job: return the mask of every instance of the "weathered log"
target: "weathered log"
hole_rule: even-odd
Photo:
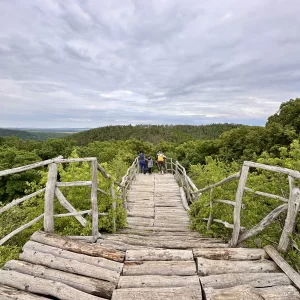
[[[259,222],[259,223],[252,228],[241,234],[238,240],[238,243],[240,243],[249,238],[257,234],[262,231],[276,219],[280,214],[286,210],[287,210],[288,205],[286,204],[282,204],[282,205],[276,208]]]
[[[185,193],[182,187],[180,187],[180,194],[183,206],[184,206],[184,209],[188,211],[189,210],[190,210],[186,197]]]
[[[49,298],[47,298],[40,296],[32,294],[22,291],[6,286],[2,285],[0,285],[0,290],[1,300],[49,300]]]
[[[118,288],[128,288],[151,287],[173,287],[192,286],[194,285],[199,286],[199,278],[196,276],[171,276],[151,275],[143,275],[139,276],[121,276],[118,284]]]
[[[0,240],[0,247],[3,244],[12,237],[37,222],[44,217],[44,214],[41,215],[29,222],[23,225],[10,233],[4,237]]]
[[[99,233],[98,226],[98,219],[99,215],[98,208],[97,191],[98,187],[98,176],[97,169],[98,165],[97,160],[93,161],[92,162],[92,178],[91,195],[92,215],[92,234],[95,238],[97,237]]]
[[[48,175],[48,179],[46,185],[44,200],[45,201],[44,208],[44,230],[47,232],[54,232],[54,200],[55,186],[57,179],[58,170],[58,166],[56,163],[52,163],[49,167]]]
[[[242,169],[238,186],[236,194],[235,201],[236,205],[234,207],[234,226],[231,239],[229,243],[231,247],[233,247],[237,246],[239,235],[241,230],[240,221],[240,213],[242,204],[242,200],[244,189],[246,182],[249,170],[249,166],[247,166],[244,164],[242,168]]]
[[[300,178],[300,172],[286,168],[285,168],[274,166],[267,165],[253,162],[249,161],[244,161],[244,166],[253,167],[262,169],[271,171],[280,173],[289,175],[296,178]]]
[[[35,163],[28,165],[23,166],[14,168],[13,169],[9,169],[1,171],[0,172],[0,177],[3,176],[11,174],[13,174],[21,172],[35,168],[37,168],[43,166],[48,165],[52,163],[57,159],[61,158],[63,156],[59,156],[58,158],[51,159],[40,162]]]
[[[56,187],[63,187],[80,186],[91,186],[92,184],[92,182],[90,181],[74,181],[72,182],[56,182]]]
[[[79,241],[75,241],[71,239],[57,235],[53,234],[46,233],[41,231],[37,231],[31,236],[30,240],[34,241],[51,246],[71,251],[71,252],[80,253],[92,256],[102,257],[119,262],[124,262],[124,253],[115,250],[100,246],[99,244],[89,244]]]
[[[299,290],[300,288],[300,275],[285,261],[275,249],[275,248],[269,245],[267,246],[265,246],[264,249],[268,254],[275,262],[280,268],[292,281]]]
[[[39,265],[37,265],[22,261],[11,260],[4,265],[3,270],[10,270],[29,275],[41,278],[55,281],[60,282],[84,292],[97,296],[105,298],[110,299],[113,291],[115,287],[115,284],[111,282],[96,279],[82,276],[75,274],[52,269]]]
[[[85,158],[69,158],[65,159],[61,158],[57,158],[55,159],[55,163],[64,163],[81,162],[86,162],[95,161],[98,159],[95,157],[87,157]]]
[[[254,191],[254,190],[247,187],[245,187],[244,190],[250,192],[251,192],[257,195],[263,196],[274,199],[280,200],[284,202],[288,202],[288,199],[285,198],[277,195],[267,193],[258,191]]]
[[[131,262],[125,262],[123,270],[123,276],[132,275],[163,275],[170,276],[172,275],[185,276],[196,275],[196,266],[194,262],[195,261],[142,261],[136,262],[135,260]]]
[[[228,273],[241,273],[245,272],[246,273],[273,272],[277,272],[280,270],[276,264],[272,261],[265,260],[257,261],[236,261],[220,260],[216,260],[206,259],[201,257],[197,257],[198,273],[200,275],[206,276],[207,275],[214,275]]]
[[[269,257],[266,252],[262,249],[242,248],[216,248],[208,249],[198,248],[194,248],[193,251],[194,257],[201,257],[209,259],[218,260],[236,260],[240,261],[245,260],[259,260],[264,259]]]
[[[45,191],[45,188],[44,188],[35,192],[18,199],[16,199],[12,201],[8,204],[3,207],[0,208],[0,214],[1,214],[6,211],[10,209],[10,208],[27,200]]]
[[[120,274],[118,272],[110,270],[100,267],[92,266],[89,264],[77,261],[78,260],[62,258],[48,253],[37,252],[29,249],[25,249],[25,251],[20,254],[20,259],[27,262],[35,264],[39,264],[43,266],[75,274],[77,274],[94,278],[109,281],[115,283],[117,283]]]
[[[147,249],[143,250],[128,250],[126,253],[126,261],[186,261],[193,260],[193,254],[191,250],[175,250],[171,249],[161,250],[154,250],[156,249],[150,250]]]
[[[46,245],[32,241],[28,241],[23,247],[23,251],[32,250],[44,253],[48,253],[58,257],[75,260],[81,262],[85,263],[110,270],[115,271],[119,273],[122,271],[123,264],[110,260],[100,257],[96,257],[83,254],[76,253],[58,248]]]
[[[280,286],[276,286],[260,288],[255,288],[251,286],[246,284],[247,285],[241,285],[229,288],[220,289],[206,288],[205,291],[207,300],[221,300],[225,299],[236,300],[291,300],[299,300],[300,296],[299,292],[291,285]]]
[[[90,300],[104,300],[104,298],[97,297],[78,290],[60,282],[39,278],[25,274],[19,273],[14,271],[10,271],[0,270],[0,283],[15,288],[26,291],[43,295],[55,297],[62,300],[83,300],[81,299]]]
[[[90,215],[91,214],[91,210],[84,210],[86,211],[82,211],[70,213],[58,214],[54,215],[54,217],[59,217],[57,218],[64,217],[75,216],[73,217],[80,216],[86,214]],[[103,214],[106,215],[108,214]]]
[[[202,285],[204,289],[211,287],[216,289],[220,289],[232,287],[238,285],[250,284],[253,287],[259,287],[257,288],[275,286],[290,285],[291,283],[290,279],[283,273],[235,273],[231,274],[227,273],[227,274],[214,275],[206,276],[200,276],[200,280]]]
[[[70,204],[59,189],[57,186],[55,189],[55,195],[59,201],[61,205],[71,213],[77,213],[76,209]],[[75,216],[75,217],[82,226],[85,227],[86,225],[86,221],[82,216],[78,215]]]
[[[278,248],[279,251],[286,252],[290,244],[290,237],[293,233],[296,225],[296,220],[299,209],[300,203],[300,189],[295,187],[294,180],[295,179],[290,176],[289,175],[290,196],[289,195],[288,209],[287,216],[286,218],[284,227],[281,235],[279,243]]]
[[[190,287],[181,287],[159,288],[160,289],[154,288],[138,288],[120,289],[116,289],[113,293],[112,300],[131,300],[136,299],[136,300],[140,299],[147,300],[157,300],[161,299],[168,300],[202,300],[200,284],[198,287],[194,285]]]

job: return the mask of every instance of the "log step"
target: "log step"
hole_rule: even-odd
[[[194,285],[199,286],[199,278],[196,276],[171,276],[151,275],[143,275],[139,276],[121,276],[118,284],[118,288],[132,288],[153,287],[175,287],[192,286]]]
[[[2,285],[0,285],[0,291],[1,299],[4,300],[49,300],[48,296],[47,298],[40,296],[21,291],[17,289]]]
[[[21,261],[11,260],[4,265],[3,270],[12,270],[21,273],[41,278],[60,282],[84,292],[90,294],[108,299],[110,299],[115,288],[115,284],[110,282],[87,277],[82,276],[48,268],[40,265],[37,265]]]
[[[205,292],[207,300],[217,300],[221,299],[240,300],[263,300],[261,299],[270,300],[299,300],[300,298],[299,292],[296,289],[296,288],[290,285],[282,286],[277,286],[262,288],[255,288],[250,285],[241,285],[230,288],[220,289],[206,288]]]
[[[60,282],[39,278],[29,275],[13,271],[0,270],[0,284],[6,285],[19,290],[26,291],[36,294],[54,297],[58,299],[73,300],[78,300],[82,299],[89,300],[104,300],[104,298],[94,296],[78,290]]]
[[[145,249],[143,250],[130,250],[126,251],[126,261],[193,261],[193,255],[192,251],[186,250],[164,249],[166,250],[152,249]]]
[[[198,274],[204,276],[209,275],[213,275],[231,273],[253,273],[276,272],[280,272],[280,270],[276,264],[272,261],[265,260],[255,261],[238,261],[218,260],[214,260],[198,257],[197,260]]]
[[[187,276],[196,275],[196,266],[194,261],[158,261],[160,262],[154,261],[137,261],[139,262],[132,261],[128,261],[130,262],[125,262],[123,270],[123,276],[132,275],[161,275],[170,276],[174,275],[183,276]]]
[[[286,274],[282,273],[234,273],[232,274],[227,274],[204,276],[200,276],[200,280],[202,285],[204,289],[208,287],[219,289],[232,287],[238,285],[243,285],[247,284],[257,288],[284,285],[289,285],[292,283]]]
[[[218,260],[239,260],[237,261],[246,260],[257,260],[269,258],[269,257],[266,252],[262,249],[240,248],[215,248],[211,249],[195,248],[193,250],[194,257],[201,257],[209,259]]]
[[[200,300],[202,299],[200,286],[192,286],[188,287],[184,287],[162,288],[159,289],[155,288],[138,288],[120,289],[116,289],[113,294],[112,300],[134,300],[132,299],[155,300]]]

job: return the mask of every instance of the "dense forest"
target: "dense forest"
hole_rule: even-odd
[[[194,125],[140,125],[108,126],[94,129],[74,134],[68,138],[75,141],[77,145],[84,145],[94,141],[121,140],[137,139],[149,142],[154,144],[158,144],[160,140],[176,143],[182,143],[186,141],[198,139],[205,140],[217,139],[224,132],[243,125],[238,124],[226,124]]]
[[[244,126],[229,124],[214,124],[207,126],[188,126],[184,125],[164,126],[143,125],[135,126],[110,126],[91,130],[63,138],[44,141],[22,140],[17,137],[0,137],[0,170],[11,168],[63,155],[65,157],[96,157],[102,165],[116,180],[120,180],[141,148],[148,155],[154,156],[161,149],[167,156],[179,161],[187,170],[190,176],[199,188],[216,182],[240,170],[243,161],[248,160],[300,170],[300,98],[282,103],[277,113],[269,117],[265,126]],[[0,206],[44,186],[46,181],[46,168],[0,177]],[[43,210],[42,197],[37,197],[16,207],[9,214],[5,213],[0,216],[0,223],[5,225],[0,227],[0,237],[4,236],[25,222],[39,215]],[[247,208],[242,215],[242,226],[251,227],[263,218],[267,213],[280,204],[275,200],[266,199],[256,195],[245,195],[244,200]],[[251,188],[288,197],[288,178],[266,172],[253,171],[250,175],[249,184]],[[191,216],[193,227],[202,233],[222,237],[227,240],[232,232],[219,224],[213,224],[211,230],[206,231],[206,223],[201,220],[209,215],[209,195],[205,194],[191,206],[193,212]],[[280,234],[284,224],[285,216],[279,216],[273,225],[247,243],[251,246],[278,243]],[[41,227],[43,223],[38,223],[0,248],[1,264],[5,260],[14,257],[31,233]],[[89,165],[77,164],[60,169],[60,177],[64,180],[89,180]],[[65,234],[85,234],[71,218],[67,218],[56,225],[56,231]],[[79,187],[77,191],[66,192],[71,202],[82,208],[88,201],[88,191],[83,187]],[[237,183],[231,183],[227,186],[214,190],[214,196],[234,200]],[[216,217],[232,223],[232,208],[216,207],[214,213]],[[296,268],[300,268],[299,253],[290,250],[287,258]],[[100,223],[100,230],[111,231],[111,218],[103,217]],[[102,201],[101,211],[109,211],[111,199],[107,198]],[[299,221],[293,238],[300,248],[299,234],[300,228]],[[124,213],[120,210],[118,214],[118,226],[124,226]],[[103,190],[110,187],[105,182],[101,182]],[[76,174],[75,169],[81,169]]]

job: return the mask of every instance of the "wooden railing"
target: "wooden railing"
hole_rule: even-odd
[[[114,199],[116,199],[115,186],[120,190],[123,191],[123,198],[126,203],[126,191],[132,180],[132,176],[128,177],[126,174],[123,178],[122,183],[119,183],[113,180],[111,175],[106,173],[105,169],[98,163],[96,157],[63,159],[62,157],[52,159],[8,170],[0,171],[0,177],[21,172],[40,167],[49,165],[48,178],[45,189],[43,188],[31,194],[18,199],[15,199],[5,206],[0,208],[0,214],[1,214],[7,211],[12,207],[32,198],[44,192],[44,213],[34,219],[11,232],[0,240],[0,245],[1,245],[20,232],[29,227],[43,218],[44,224],[44,230],[47,232],[54,232],[54,219],[64,217],[71,216],[75,217],[80,224],[84,227],[86,226],[86,219],[81,215],[88,214],[92,215],[92,236],[95,241],[98,238],[100,234],[98,230],[98,218],[108,214],[106,213],[98,213],[98,192],[105,194],[109,194]],[[58,164],[86,162],[91,164],[92,181],[84,181],[62,182],[57,181],[58,171]],[[87,186],[91,188],[91,209],[81,211],[77,211],[65,197],[59,188],[62,187]],[[104,191],[98,187],[98,170],[103,178],[111,180],[111,186],[109,192]],[[60,203],[69,213],[61,214],[54,214],[54,197],[55,195]],[[113,231],[116,231],[116,226],[115,213],[113,213]],[[116,201],[113,201],[111,209],[116,210]]]
[[[287,216],[285,220],[285,224],[279,241],[278,250],[286,252],[291,242],[293,247],[297,248],[291,237],[295,227],[296,220],[300,205],[300,189],[295,186],[295,179],[300,179],[300,172],[290,169],[267,165],[245,161],[240,172],[236,173],[216,183],[206,187],[198,189],[187,175],[183,166],[176,162],[174,175],[177,180],[184,190],[189,203],[197,200],[205,192],[209,191],[210,195],[209,205],[210,207],[210,213],[208,218],[201,219],[207,222],[207,229],[210,229],[212,222],[219,223],[233,230],[231,239],[229,245],[235,247],[242,242],[259,233],[272,223],[283,212],[287,211]],[[281,196],[254,190],[245,186],[250,168],[255,168],[279,173],[288,175],[289,187],[289,198],[285,198]],[[241,226],[241,209],[245,207],[242,201],[244,191],[253,193],[257,195],[279,200],[285,202],[273,210],[252,228],[247,230]],[[239,179],[238,187],[236,192],[235,201],[218,199],[213,199],[213,189],[220,186],[238,179]],[[213,218],[213,207],[215,203],[220,203],[234,207],[233,218],[233,225],[223,220]]]

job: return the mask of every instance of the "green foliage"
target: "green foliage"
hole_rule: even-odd
[[[5,137],[12,136],[17,137],[24,140],[46,140],[50,138],[60,138],[64,137],[68,135],[67,133],[59,132],[46,132],[30,131],[32,132],[21,130],[15,130],[3,128],[0,128],[0,137]]]

